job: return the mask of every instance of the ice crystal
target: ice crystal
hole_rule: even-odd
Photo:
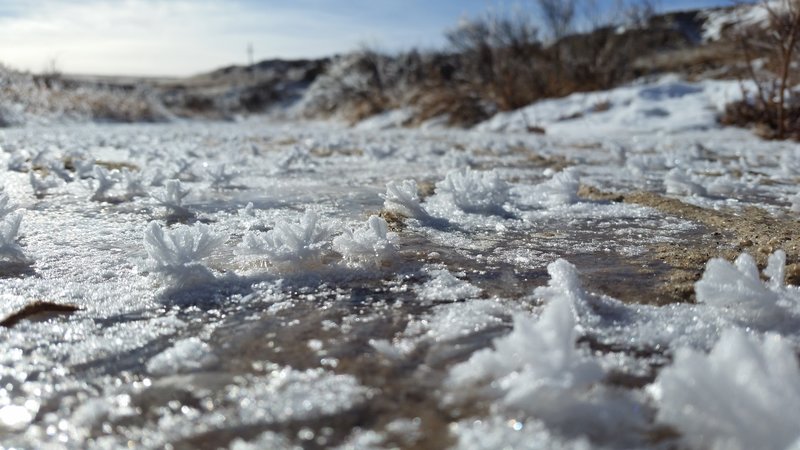
[[[282,153],[274,162],[272,173],[274,174],[278,174],[295,171],[310,170],[316,164],[311,157],[310,152],[307,148],[299,146],[293,146],[292,148]]]
[[[18,213],[6,214],[5,218],[0,217],[0,260],[23,263],[29,261],[22,249],[17,242],[17,237],[22,219],[22,215]]]
[[[245,255],[266,257],[269,262],[277,267],[287,269],[313,266],[320,263],[325,249],[329,244],[330,232],[328,228],[320,224],[316,213],[308,210],[298,223],[283,221],[276,223],[273,229],[263,233],[250,232],[244,235],[243,240],[239,247],[239,254]]]
[[[703,186],[692,180],[692,178],[686,173],[677,168],[674,168],[667,173],[664,179],[667,194],[684,195],[703,196],[707,195],[707,191]]]
[[[390,257],[395,254],[397,249],[394,242],[396,238],[395,233],[388,232],[388,226],[385,220],[376,216],[371,216],[364,227],[360,227],[352,230],[346,229],[343,234],[333,239],[333,248],[342,255],[349,264],[359,266],[379,266]]]
[[[166,232],[155,222],[150,222],[144,236],[144,247],[151,261],[151,266],[153,270],[175,280],[180,284],[184,285],[213,278],[212,273],[199,261],[209,255],[227,240],[227,235],[213,233],[209,227],[203,224],[197,224],[193,226],[182,226]]]
[[[16,210],[16,205],[12,204],[8,195],[0,189],[0,219],[2,219],[8,215]]]
[[[147,190],[145,187],[142,177],[139,173],[127,169],[123,169],[120,173],[122,185],[125,192],[125,198],[129,200],[138,197],[143,197],[147,195]]]
[[[725,309],[731,314],[746,322],[762,326],[774,326],[787,318],[787,314],[798,305],[798,294],[796,289],[784,287],[785,254],[782,250],[771,255],[765,274],[771,278],[767,284],[761,280],[755,260],[749,255],[744,253],[739,256],[733,264],[723,259],[717,258],[709,260],[702,278],[694,285],[698,302]]]
[[[146,366],[148,373],[156,375],[171,375],[179,373],[184,373],[207,369],[217,363],[218,359],[211,350],[210,346],[198,338],[192,337],[177,342],[171,347],[150,359]]]
[[[455,207],[467,213],[484,214],[503,214],[503,206],[509,197],[509,186],[493,171],[475,171],[468,169],[449,171],[444,180],[436,184],[436,192],[449,197]]]
[[[183,187],[182,182],[178,180],[170,180],[165,183],[164,189],[151,194],[154,199],[169,210],[171,215],[178,216],[191,216],[192,212],[183,205],[183,199],[189,194],[190,190]]]
[[[32,169],[29,173],[29,180],[34,193],[36,196],[40,197],[45,195],[49,189],[57,187],[59,183],[57,178],[50,175],[39,177]]]
[[[557,173],[550,179],[536,186],[534,191],[535,199],[540,205],[550,207],[575,203],[578,198],[577,194],[580,182],[578,177],[574,170],[566,170]]]
[[[227,188],[231,186],[232,181],[236,179],[239,175],[239,172],[235,170],[229,170],[225,164],[221,164],[213,167],[206,168],[206,173],[209,179],[211,187],[218,189]]]
[[[481,294],[481,289],[468,282],[455,277],[452,273],[445,269],[429,269],[427,272],[431,279],[421,286],[416,289],[417,297],[421,300],[426,302],[443,301],[455,301],[461,299],[474,298]]]
[[[95,166],[93,172],[95,181],[92,183],[94,187],[94,192],[91,198],[94,201],[103,201],[108,200],[110,191],[118,184],[120,180],[119,171],[109,172],[106,168],[99,166]]]
[[[485,349],[475,353],[468,361],[452,368],[451,379],[456,385],[468,385],[483,381],[489,381],[500,390],[506,404],[516,404],[525,399],[536,397],[537,391],[560,390],[589,385],[598,380],[602,374],[599,366],[582,355],[576,347],[576,321],[571,305],[564,297],[548,304],[538,321],[523,313],[513,315],[514,327],[511,333],[494,341],[494,349]]]
[[[401,182],[390,182],[386,184],[387,192],[382,197],[384,200],[384,209],[392,213],[406,217],[422,220],[430,219],[430,215],[424,210],[420,203],[418,188],[415,180],[405,180]]]
[[[683,435],[683,439],[695,448],[732,449],[737,450],[798,448],[800,437],[796,413],[800,408],[800,373],[795,350],[789,342],[774,334],[767,334],[763,340],[749,337],[739,330],[726,330],[709,354],[686,348],[677,350],[673,363],[662,370],[649,390],[659,403],[658,420],[674,427]]]

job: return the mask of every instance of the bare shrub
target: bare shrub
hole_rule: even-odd
[[[755,7],[763,9],[767,14],[768,22],[765,29],[761,29],[758,25],[742,26],[738,29],[736,35],[746,66],[748,86],[744,79],[740,79],[742,89],[743,99],[728,106],[721,120],[723,124],[746,126],[754,125],[763,137],[779,139],[800,138],[800,98],[790,89],[800,81],[795,69],[800,62],[800,0],[780,0],[776,1],[764,1]]]

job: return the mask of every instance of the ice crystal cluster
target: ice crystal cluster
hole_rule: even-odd
[[[181,225],[174,229],[165,231],[157,222],[150,222],[144,236],[144,247],[150,260],[151,269],[175,282],[179,286],[185,286],[206,281],[213,279],[213,273],[200,261],[207,257],[227,240],[227,236],[213,232],[208,226],[201,224],[190,226]]]
[[[397,252],[397,248],[395,243],[396,235],[388,231],[388,225],[384,219],[376,216],[371,216],[363,227],[358,227],[354,229],[347,229],[333,240],[333,248],[342,255],[349,264],[356,266],[379,267]]]
[[[16,211],[16,207],[11,203],[8,195],[0,189],[0,261],[7,261],[19,263],[24,263],[29,261],[17,241],[19,231],[22,219],[22,215]]]
[[[503,213],[503,205],[509,200],[509,185],[499,177],[496,171],[477,171],[469,169],[461,169],[448,172],[445,179],[436,184],[436,194],[447,196],[454,206],[464,212],[476,214],[486,214],[490,215]]]
[[[766,328],[775,326],[797,317],[800,307],[800,290],[792,286],[786,286],[784,282],[786,254],[782,251],[777,251],[770,256],[764,274],[768,278],[767,282],[762,281],[755,261],[749,254],[743,253],[732,263],[720,258],[715,258],[710,260],[702,277],[695,285],[697,301],[723,310],[744,323]]]
[[[576,346],[577,337],[576,320],[569,294],[551,298],[546,305],[539,319],[535,319],[524,313],[518,313],[513,316],[513,331],[506,336],[495,340],[492,348],[475,352],[469,360],[456,366],[451,370],[450,381],[456,386],[466,386],[488,382],[489,390],[499,397],[505,406],[514,410],[542,413],[546,411],[555,415],[561,415],[556,411],[571,402],[564,399],[577,395],[601,379],[604,373],[597,363],[582,353]],[[567,262],[562,261],[550,267],[555,272]]]
[[[677,350],[673,363],[661,371],[656,381],[649,389],[658,402],[658,421],[674,427],[682,434],[682,438],[694,448],[743,450],[750,449],[780,450],[800,448],[800,430],[796,414],[800,409],[800,371],[795,350],[789,342],[775,334],[767,334],[763,339],[747,336],[743,331],[732,329],[724,332],[709,354],[686,348]]]
[[[577,193],[579,188],[580,182],[579,178],[576,172],[568,169],[553,175],[552,178],[536,186],[534,190],[534,200],[540,205],[546,207],[551,207],[575,203],[578,199]]]
[[[249,257],[264,257],[270,263],[280,269],[296,269],[313,267],[320,264],[325,250],[329,245],[330,229],[319,221],[317,214],[309,210],[298,222],[283,220],[278,221],[272,229],[264,233],[256,232],[249,232],[244,235],[242,242],[238,248],[239,254]]]
[[[386,184],[387,193],[381,196],[384,198],[384,210],[404,217],[422,220],[430,219],[430,215],[425,211],[420,202],[418,187],[416,181],[412,180],[406,180],[399,182],[390,182]]]
[[[665,175],[664,182],[665,187],[668,194],[699,196],[705,196],[707,193],[706,188],[692,179],[692,177],[685,172],[677,168],[674,168]]]
[[[163,189],[151,194],[152,198],[169,211],[171,216],[182,217],[188,217],[192,216],[192,212],[183,203],[183,199],[190,193],[189,189],[184,187],[181,181],[177,180],[167,180]]]

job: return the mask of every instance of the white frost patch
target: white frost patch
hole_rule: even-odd
[[[663,369],[649,390],[659,403],[658,421],[677,427],[684,439],[695,448],[705,448],[743,450],[756,448],[768,450],[798,448],[800,437],[796,413],[800,408],[800,376],[795,349],[778,335],[768,334],[762,341],[747,336],[740,330],[727,330],[708,355],[686,348],[677,350],[673,364]]]
[[[396,239],[396,234],[388,231],[388,225],[384,219],[376,216],[371,216],[363,228],[345,229],[343,234],[333,239],[333,248],[342,255],[348,264],[356,266],[379,267],[397,252]]]
[[[198,338],[192,337],[177,342],[171,347],[150,359],[147,363],[146,368],[148,373],[161,376],[202,370],[210,368],[218,362],[218,358],[207,344]]]
[[[424,302],[447,301],[452,301],[464,299],[474,298],[481,294],[481,289],[473,285],[468,282],[455,277],[454,275],[445,269],[433,269],[429,268],[425,271],[430,275],[431,279],[416,289],[417,297]]]

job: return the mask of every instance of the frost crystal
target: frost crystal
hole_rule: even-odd
[[[175,216],[191,216],[192,212],[187,208],[183,206],[183,199],[189,194],[190,190],[188,189],[184,189],[180,180],[170,180],[165,183],[165,190],[158,191],[150,195],[163,206],[170,210],[170,213]]]
[[[239,254],[265,256],[270,263],[281,268],[292,268],[307,267],[319,264],[330,235],[328,228],[320,225],[316,214],[308,210],[298,224],[284,221],[276,223],[275,227],[265,233],[259,233],[251,232],[244,235],[243,240],[239,247]]]
[[[119,172],[109,172],[106,168],[99,166],[95,166],[93,171],[95,182],[96,180],[96,186],[94,186],[95,191],[91,198],[94,201],[103,201],[109,199],[109,193],[119,181]]]
[[[142,197],[148,195],[141,175],[128,169],[123,169],[120,174],[123,187],[125,191],[125,198],[129,200],[138,197]]]
[[[565,170],[556,174],[549,180],[536,186],[535,193],[537,202],[544,206],[554,206],[571,204],[576,202],[578,198],[577,194],[580,182],[574,170]]]
[[[576,346],[576,319],[567,298],[560,298],[548,304],[538,321],[522,313],[514,314],[514,329],[510,334],[494,341],[494,349],[485,349],[475,353],[468,361],[453,367],[450,378],[458,387],[487,381],[498,390],[506,405],[523,409],[540,407],[567,390],[587,387],[601,378],[602,372],[597,364],[583,356]]]
[[[22,219],[22,215],[18,213],[10,213],[0,223],[0,259],[21,263],[28,262],[28,259],[21,248],[16,241]]]
[[[59,183],[57,178],[50,175],[39,178],[32,169],[29,173],[29,180],[34,192],[36,196],[40,197],[45,195],[49,189],[57,187]]]
[[[386,186],[387,190],[386,194],[381,196],[384,200],[384,208],[388,211],[405,217],[423,220],[429,219],[430,215],[421,207],[417,184],[415,180],[405,180],[399,183],[389,182]]]
[[[732,449],[777,449],[797,448],[800,438],[796,413],[800,408],[800,372],[795,351],[789,343],[777,335],[768,334],[763,341],[748,337],[740,330],[727,330],[708,355],[686,348],[677,351],[672,365],[663,369],[649,390],[659,403],[658,421],[674,426],[683,434],[683,438],[695,448]]]
[[[452,273],[445,269],[426,270],[432,279],[416,289],[417,297],[421,300],[426,302],[443,301],[454,301],[467,298],[474,298],[481,294],[481,289],[468,282],[455,277]]]
[[[228,170],[226,164],[222,164],[205,170],[209,178],[211,186],[216,189],[220,189],[230,187],[233,180],[239,176],[239,172],[234,170]]]
[[[354,265],[373,266],[378,267],[391,256],[395,254],[397,249],[394,243],[396,237],[395,233],[388,232],[388,226],[385,220],[376,216],[370,216],[365,227],[352,230],[345,230],[343,234],[333,239],[333,249],[342,254],[347,262]]]
[[[779,250],[769,258],[769,264],[765,272],[770,278],[769,284],[762,282],[754,259],[749,254],[741,254],[733,264],[723,259],[716,258],[709,261],[702,277],[694,286],[698,302],[725,309],[747,322],[764,326],[771,326],[784,320],[791,308],[797,305],[797,292],[784,286],[783,280],[785,269],[785,253]]]
[[[280,155],[274,163],[272,174],[278,174],[296,171],[311,170],[316,164],[311,157],[310,152],[306,147],[295,146]]]
[[[211,272],[199,261],[209,255],[227,240],[227,236],[213,233],[206,225],[198,224],[191,227],[187,226],[182,226],[166,232],[155,222],[150,222],[144,236],[144,247],[152,263],[153,270],[173,279],[184,285],[207,280],[214,277]]]
[[[444,180],[436,184],[437,193],[449,196],[454,206],[467,213],[484,214],[503,214],[502,207],[509,197],[509,186],[493,171],[475,171],[468,169],[449,171]]]
[[[9,196],[0,189],[0,219],[2,219],[17,209],[16,206],[11,203]]]
[[[217,363],[218,359],[211,350],[210,346],[198,338],[192,337],[177,342],[171,347],[159,354],[149,360],[146,366],[148,373],[156,375],[171,375],[179,373],[184,373],[207,369]]]
[[[703,196],[707,195],[706,189],[701,185],[693,181],[690,176],[676,168],[669,171],[664,178],[664,184],[666,188],[666,192],[669,194],[682,195]]]

